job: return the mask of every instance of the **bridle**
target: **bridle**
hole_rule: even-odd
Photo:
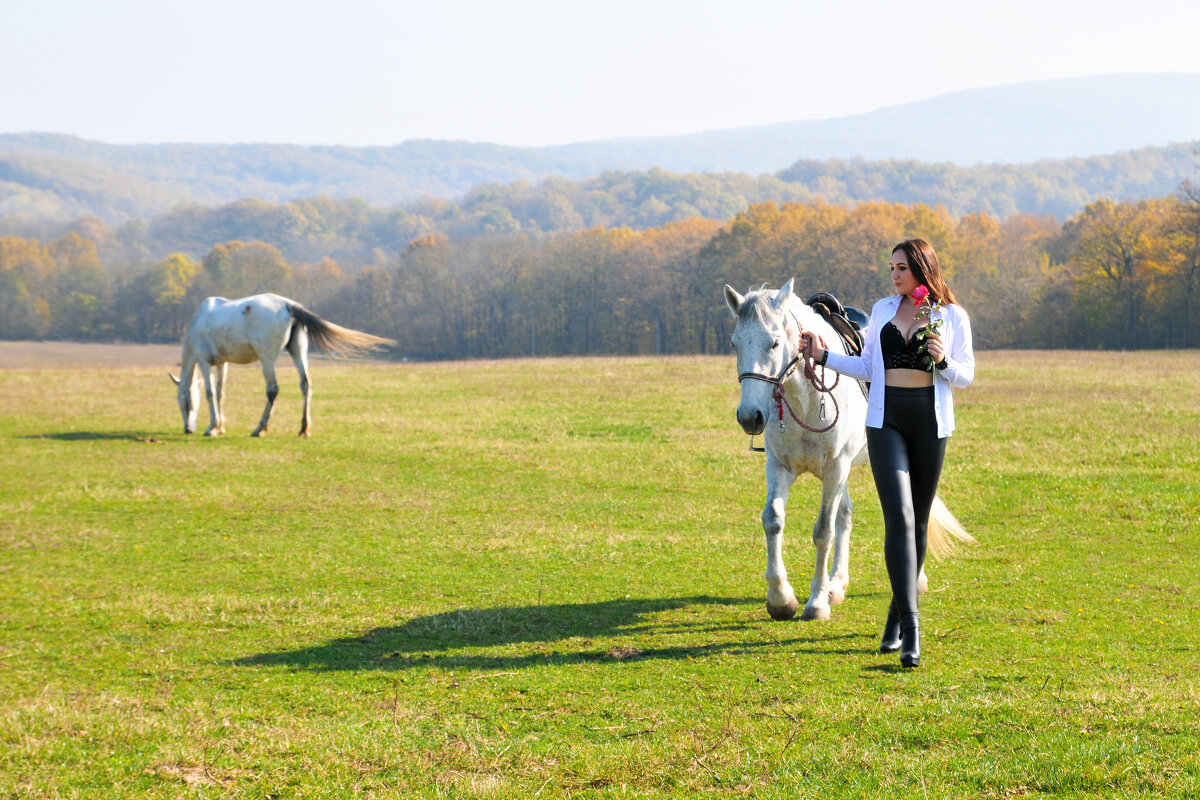
[[[813,433],[824,433],[832,429],[837,423],[840,416],[840,408],[832,392],[840,380],[840,374],[836,374],[833,384],[827,384],[825,380],[825,368],[822,364],[819,377],[808,356],[807,349],[802,346],[800,352],[788,361],[778,376],[749,371],[738,374],[739,384],[746,379],[762,381],[773,385],[772,396],[777,408],[779,429],[783,431],[785,427],[783,412],[785,406],[792,419],[804,429]],[[822,421],[826,418],[824,394],[829,394],[834,404],[834,418],[826,427],[814,427],[803,421],[795,412],[788,401],[783,385],[802,363],[802,375],[821,397],[819,414]],[[788,313],[796,323],[802,339],[804,328],[789,308]],[[751,437],[751,450],[762,452],[765,448],[755,448]],[[786,335],[787,329],[785,316],[784,329],[786,346]],[[823,348],[826,347],[824,340],[820,339]]]

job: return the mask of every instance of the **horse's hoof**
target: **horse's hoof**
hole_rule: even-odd
[[[260,438],[266,434],[266,430],[255,430],[249,435],[253,438]]]
[[[805,621],[828,621],[831,617],[831,610],[827,607],[806,607],[800,618]]]
[[[309,438],[309,431],[305,430],[301,430],[298,435],[301,438]]]
[[[838,605],[843,603],[845,599],[845,595],[844,591],[829,590],[827,598],[829,605]]]
[[[799,608],[798,600],[793,596],[789,601],[783,604],[773,604],[768,601],[767,608],[769,614],[773,620],[780,621],[785,621],[794,618]]]
[[[923,572],[918,576],[917,585],[917,590],[918,594],[923,594],[928,592],[928,581],[926,576]]]

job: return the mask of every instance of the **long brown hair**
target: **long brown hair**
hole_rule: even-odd
[[[920,284],[924,284],[929,288],[932,299],[945,304],[957,304],[956,298],[946,282],[934,248],[924,239],[915,238],[902,241],[892,249],[893,256],[897,251],[903,251],[910,269]]]

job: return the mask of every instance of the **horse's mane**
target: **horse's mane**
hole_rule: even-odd
[[[775,295],[774,291],[766,288],[766,284],[762,284],[758,288],[749,290],[744,297],[738,316],[740,321],[756,321],[765,327],[773,321],[774,314],[771,305]]]
[[[756,322],[764,327],[780,323],[779,316],[771,307],[776,295],[775,290],[768,289],[764,283],[757,288],[749,290],[745,295],[738,316],[739,321]],[[793,293],[791,300],[786,310],[794,314],[801,325],[806,329],[813,329],[822,334],[833,334],[833,329],[827,322],[798,296]]]

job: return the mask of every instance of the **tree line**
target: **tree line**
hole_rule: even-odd
[[[1146,201],[1095,201],[1061,224],[1050,216],[1016,214],[1003,218],[980,212],[954,217],[942,206],[877,202],[848,206],[817,202],[757,202],[723,222],[698,215],[644,228],[596,226],[549,235],[502,228],[475,236],[452,237],[439,230],[407,229],[396,219],[391,236],[406,237],[403,247],[373,250],[370,262],[348,269],[320,247],[321,235],[310,235],[294,250],[256,239],[230,238],[211,246],[199,258],[182,251],[151,259],[131,257],[102,225],[68,231],[47,241],[14,235],[0,237],[0,338],[64,338],[88,340],[177,341],[199,302],[208,295],[236,297],[268,290],[293,297],[330,319],[398,340],[398,356],[438,359],[565,355],[712,353],[726,350],[731,325],[719,289],[728,282],[740,291],[765,283],[774,287],[793,276],[800,292],[831,291],[847,303],[865,308],[891,290],[886,271],[891,247],[901,239],[918,235],[933,242],[959,299],[970,313],[980,348],[1151,348],[1200,346],[1200,187],[1186,182],[1174,194]],[[275,241],[287,240],[287,215],[275,216],[284,226]],[[337,206],[371,217],[367,207]],[[264,204],[268,217],[279,208]]]
[[[1084,158],[1048,159],[1035,163],[958,165],[904,160],[829,159],[800,161],[774,174],[606,170],[583,161],[574,177],[538,177],[563,172],[556,160],[523,166],[520,159],[534,156],[518,149],[503,157],[504,170],[487,170],[488,146],[462,144],[474,157],[458,152],[456,143],[409,143],[397,151],[257,145],[226,147],[157,146],[119,147],[32,134],[0,137],[0,232],[46,238],[45,229],[69,219],[92,218],[114,228],[113,236],[129,248],[146,248],[153,254],[164,245],[188,252],[191,234],[206,231],[205,247],[216,241],[253,238],[276,245],[291,259],[309,256],[287,252],[305,237],[331,238],[346,251],[331,257],[368,261],[371,249],[390,246],[398,235],[404,244],[422,229],[442,231],[451,239],[496,233],[551,234],[601,226],[643,229],[698,216],[723,221],[754,204],[825,201],[838,204],[885,201],[942,205],[955,217],[979,211],[1003,218],[1019,212],[1067,219],[1096,199],[1132,200],[1167,195],[1195,170],[1193,152],[1198,143],[1185,143]],[[416,172],[434,169],[453,174],[454,191],[438,182],[398,194],[397,183],[416,179]]]

